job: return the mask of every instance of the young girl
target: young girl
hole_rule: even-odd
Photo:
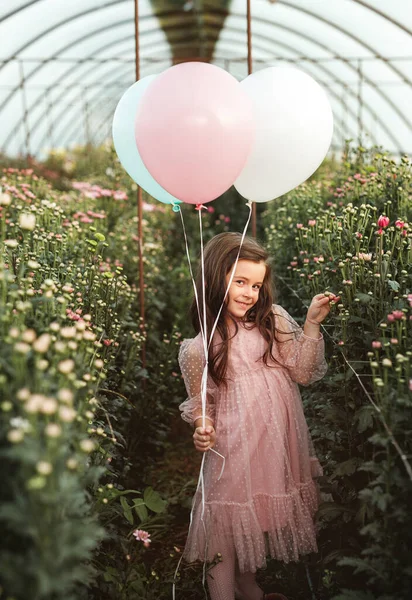
[[[182,418],[194,426],[194,442],[197,450],[207,452],[204,465],[204,498],[200,487],[193,500],[193,516],[184,553],[186,560],[212,560],[218,552],[222,555],[221,561],[209,571],[207,578],[211,600],[272,600],[284,598],[281,594],[265,595],[255,580],[255,571],[265,565],[267,554],[285,562],[298,560],[299,555],[317,551],[313,518],[318,506],[317,488],[313,479],[323,472],[315,455],[303,412],[298,384],[307,385],[322,378],[327,369],[320,324],[328,314],[330,297],[320,294],[313,298],[302,330],[283,308],[273,303],[271,275],[267,252],[253,239],[245,238],[230,288],[209,350],[206,417],[206,427],[202,428],[201,382],[205,361],[197,306],[194,301],[191,308],[192,321],[198,336],[183,342],[178,357],[189,398],[181,404]],[[207,331],[209,336],[222,304],[239,249],[242,235],[235,233],[223,233],[213,238],[205,247],[204,258]],[[200,317],[203,325],[202,298],[202,272],[197,277]],[[222,474],[222,457],[209,449],[213,448],[226,458]]]

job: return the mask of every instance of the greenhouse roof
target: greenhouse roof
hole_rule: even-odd
[[[0,148],[4,153],[42,155],[50,149],[89,142],[100,143],[110,135],[113,112],[121,95],[135,80],[135,0],[3,0],[0,6]],[[340,148],[346,138],[361,139],[365,145],[378,144],[394,154],[412,153],[412,2],[400,0],[252,0],[251,13],[253,71],[272,65],[293,65],[305,71],[319,81],[329,94],[335,117],[334,148]],[[247,0],[139,0],[140,77],[160,72],[178,60],[207,60],[224,68],[240,79],[247,77]]]

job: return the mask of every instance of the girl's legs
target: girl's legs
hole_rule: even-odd
[[[208,572],[207,581],[209,592],[211,600],[235,600],[235,565],[236,559],[234,546],[229,537],[228,539],[223,539],[219,546],[222,557],[222,561],[218,563]]]
[[[207,581],[210,596],[211,600],[235,600],[235,590],[236,596],[240,600],[262,600],[264,596],[264,591],[256,584],[255,573],[250,572],[240,573],[238,568],[234,546],[229,537],[222,540],[219,546],[222,557],[222,561],[217,564],[208,572]]]
[[[236,591],[240,600],[262,600],[264,596],[264,592],[258,585],[256,582],[256,574],[250,572],[240,573],[237,569],[236,576]]]

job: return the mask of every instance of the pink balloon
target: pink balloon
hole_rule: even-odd
[[[194,204],[210,202],[227,190],[235,181],[245,165],[253,143],[255,127],[251,100],[237,80],[223,69],[207,63],[197,62],[187,62],[171,67],[158,76],[148,87],[138,107],[135,124],[136,143],[143,162],[154,179],[171,194],[186,203]]]

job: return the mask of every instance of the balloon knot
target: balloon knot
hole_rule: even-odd
[[[202,209],[206,209],[207,211],[207,207],[202,204],[196,204],[195,207],[196,210],[200,211]]]
[[[246,202],[246,206],[250,209],[252,209],[252,201],[248,200],[250,201]]]
[[[179,212],[180,210],[180,206],[177,204],[173,203],[172,206],[172,210],[175,212]]]

